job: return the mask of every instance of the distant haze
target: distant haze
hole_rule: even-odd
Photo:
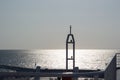
[[[76,48],[81,49],[110,49],[120,49],[120,0],[0,0],[0,49],[64,49],[67,35],[69,32],[69,25],[72,25],[72,32],[74,35],[76,43]]]

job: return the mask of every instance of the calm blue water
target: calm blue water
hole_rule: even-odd
[[[63,49],[59,50],[60,49],[56,50],[0,50],[0,65],[9,65],[23,67],[35,68],[35,64],[36,62],[37,66],[41,66],[43,68],[57,68],[55,69],[60,68],[65,69],[66,65],[65,67],[66,63],[65,65],[66,52],[65,54],[66,51]],[[120,50],[112,49],[106,50],[108,49],[103,50],[105,49],[77,49],[75,54],[76,58],[75,57],[76,61],[76,66],[80,68],[78,69],[102,69],[106,68],[107,64],[112,58],[115,54],[116,53],[120,53]],[[69,62],[69,68],[72,68],[72,64],[73,63]],[[71,51],[69,51],[70,53],[71,55]],[[69,56],[71,56],[70,54]]]

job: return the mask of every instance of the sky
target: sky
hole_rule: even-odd
[[[120,4],[119,6],[120,0],[0,0],[0,49],[64,49],[65,47],[67,34],[69,34],[69,26],[72,25],[72,34],[74,34],[74,36],[76,44],[76,48],[79,49],[120,49]]]

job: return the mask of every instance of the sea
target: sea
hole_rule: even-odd
[[[64,49],[46,49],[40,50],[36,49],[38,50],[0,50],[0,65],[6,65],[22,67],[29,68],[36,68],[36,66],[39,66],[44,69],[48,68],[49,69],[65,69],[66,67],[66,50]],[[78,67],[80,68],[78,69],[100,69],[104,70],[111,60],[116,53],[120,53],[120,49],[76,49],[75,52],[75,66]],[[72,63],[73,62],[69,61],[69,65],[68,65],[69,67],[67,68],[71,69],[72,67]],[[72,50],[71,51],[70,49],[68,57],[69,56],[70,58],[72,55]],[[119,76],[118,77],[117,79],[120,80]],[[118,75],[120,74],[118,72],[117,75]]]

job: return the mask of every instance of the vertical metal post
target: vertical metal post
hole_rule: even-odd
[[[73,44],[73,70],[75,67],[75,41]]]
[[[66,69],[68,69],[68,45],[66,41]]]

